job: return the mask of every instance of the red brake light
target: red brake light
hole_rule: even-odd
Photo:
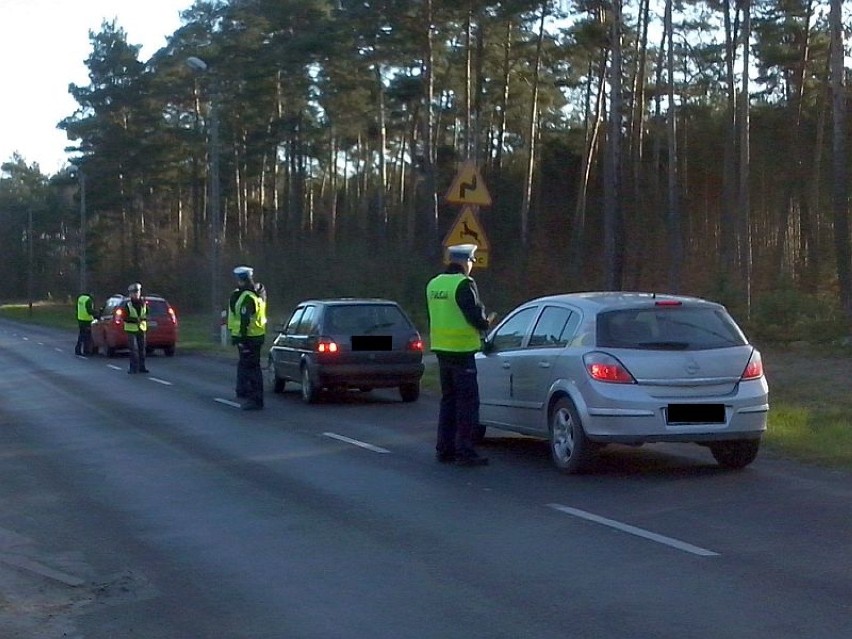
[[[119,308],[115,310],[114,317],[114,323],[116,323],[117,324],[121,322],[124,314],[124,310],[120,308]]]
[[[603,353],[595,352],[584,355],[584,362],[587,371],[593,380],[610,383],[635,383],[635,379],[619,360],[614,357]]]
[[[418,336],[412,336],[409,340],[407,346],[408,350],[417,351],[423,351],[423,343],[422,339]]]
[[[762,358],[758,350],[754,350],[742,375],[741,380],[749,380],[758,379],[764,375],[764,372],[762,362]]]
[[[338,352],[338,346],[334,340],[330,338],[321,338],[317,343],[316,349],[318,353],[325,354],[333,354]]]
[[[676,300],[659,300],[655,302],[655,306],[681,306],[683,302]]]
[[[170,318],[173,324],[177,324],[177,320],[175,312],[173,308],[169,306],[167,311]]]

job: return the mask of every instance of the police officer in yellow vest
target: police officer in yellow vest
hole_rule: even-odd
[[[92,352],[92,336],[91,325],[95,316],[93,296],[89,293],[82,293],[77,297],[76,308],[76,318],[78,322],[78,337],[75,349],[75,354],[79,356],[86,357]]]
[[[243,410],[258,410],[263,408],[263,379],[260,361],[262,346],[265,340],[266,324],[266,292],[262,284],[254,283],[252,267],[247,266],[238,266],[233,271],[239,284],[229,299],[228,312],[228,324],[233,342],[237,345],[239,352],[236,389],[237,396],[246,399],[242,406]]]
[[[442,398],[440,404],[436,451],[436,459],[440,462],[468,466],[479,466],[488,464],[488,458],[479,455],[473,447],[473,430],[478,425],[479,399],[475,354],[481,347],[481,333],[488,329],[494,315],[486,317],[475,282],[470,274],[474,262],[475,244],[462,244],[448,247],[450,263],[445,271],[432,279],[428,284],[426,290],[430,327],[431,348],[438,360]]]
[[[139,282],[131,284],[128,288],[129,299],[123,304],[124,324],[124,329],[127,335],[130,354],[129,374],[148,373],[145,362],[146,352],[147,317],[148,313],[147,302],[141,294],[142,286]]]

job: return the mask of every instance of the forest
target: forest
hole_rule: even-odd
[[[638,290],[696,295],[723,302],[741,322],[768,338],[787,340],[848,337],[852,323],[852,255],[849,223],[846,37],[850,22],[840,0],[527,0],[196,0],[164,47],[145,61],[120,25],[106,21],[90,35],[89,84],[68,86],[79,108],[56,125],[68,134],[68,169],[46,176],[21,153],[4,160],[0,174],[0,300],[69,299],[87,288],[100,300],[136,281],[165,296],[185,312],[205,312],[225,303],[234,265],[251,264],[269,292],[273,320],[302,298],[363,295],[396,298],[424,325],[426,280],[442,268],[442,245],[461,208],[444,197],[461,165],[474,163],[492,200],[474,213],[489,242],[487,266],[473,270],[486,306],[501,313],[536,295],[585,290]]]

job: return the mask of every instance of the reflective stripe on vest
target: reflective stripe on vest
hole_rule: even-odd
[[[89,296],[84,294],[79,296],[77,302],[77,321],[87,321],[91,322],[95,317],[87,311],[87,304],[92,298]]]
[[[266,304],[261,297],[251,290],[245,290],[240,296],[235,304],[235,310],[238,320],[242,315],[242,310],[247,298],[252,297],[256,311],[250,319],[247,329],[246,336],[251,337],[257,337],[265,335],[265,329],[267,321],[266,314]],[[238,323],[236,333],[231,333],[236,336],[240,336],[240,326]]]
[[[128,318],[125,318],[124,326],[124,330],[129,333],[135,333],[140,331],[145,332],[147,331],[147,303],[143,301],[141,313],[138,313],[132,301],[128,301],[126,307],[128,314]]]
[[[468,322],[456,301],[456,292],[461,283],[470,278],[462,274],[441,274],[432,279],[427,286],[427,303],[430,321],[431,350],[449,352],[474,352],[481,349],[480,331]]]

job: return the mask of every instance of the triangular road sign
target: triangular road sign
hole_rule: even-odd
[[[457,173],[452,184],[446,194],[445,199],[448,203],[459,204],[465,204],[481,206],[491,206],[492,200],[482,176],[473,161],[469,160],[462,164]]]
[[[461,210],[456,220],[445,238],[443,244],[445,248],[453,245],[471,243],[476,245],[480,251],[487,251],[490,247],[488,239],[483,228],[476,217],[474,207],[470,206],[464,206]]]

